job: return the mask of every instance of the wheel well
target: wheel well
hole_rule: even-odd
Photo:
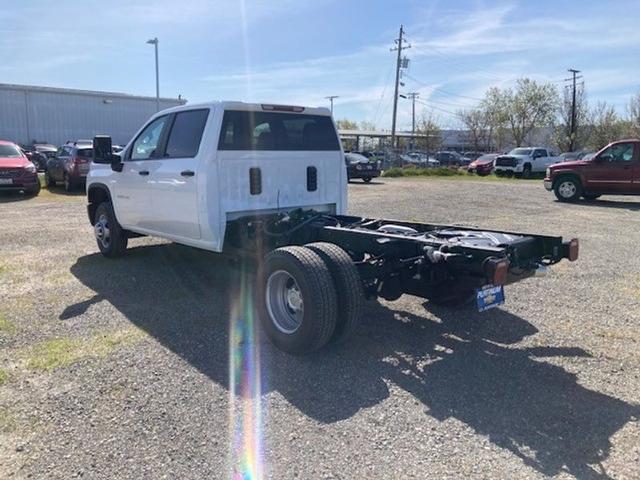
[[[529,167],[529,169],[532,169],[532,167],[531,163],[528,162],[523,165],[523,169],[527,169],[525,168]]]
[[[93,185],[89,187],[88,194],[88,211],[89,219],[92,225],[94,224],[94,219],[96,210],[99,204],[103,202],[111,200],[109,191],[107,187],[103,185]]]
[[[554,179],[553,183],[553,187],[554,189],[561,180],[570,179],[576,180],[578,184],[582,187],[582,184],[580,179],[578,175],[571,173],[564,173],[559,175]]]

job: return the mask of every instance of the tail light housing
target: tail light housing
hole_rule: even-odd
[[[576,238],[572,238],[567,244],[567,256],[568,260],[572,262],[577,260],[579,256],[579,240]]]
[[[508,279],[509,261],[507,258],[500,258],[492,257],[485,260],[484,269],[487,280],[493,285],[505,285]]]

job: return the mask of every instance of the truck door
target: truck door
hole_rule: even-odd
[[[124,227],[140,228],[154,230],[153,218],[154,214],[151,195],[151,185],[154,180],[155,172],[159,167],[160,147],[164,138],[169,116],[165,115],[151,121],[136,138],[124,156],[123,169],[117,176],[115,187],[116,198],[114,200],[114,206],[117,218]]]
[[[198,166],[204,155],[200,150],[200,145],[210,109],[183,110],[170,116],[166,144],[162,156],[158,161],[158,168],[153,172],[152,195],[155,216],[154,223],[154,230],[166,234],[192,239],[200,239],[200,230],[198,212],[197,183],[203,172],[199,172]]]
[[[545,171],[549,163],[550,163],[547,150],[545,149],[535,149],[532,155],[532,171],[537,172],[541,172]]]
[[[638,165],[638,154],[635,142],[621,142],[612,145],[598,154],[585,170],[585,186],[588,190],[615,193],[633,193],[633,181],[637,171]]]

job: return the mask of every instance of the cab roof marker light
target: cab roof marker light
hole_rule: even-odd
[[[261,106],[263,110],[268,111],[277,111],[294,112],[298,113],[302,112],[306,109],[300,106],[280,105],[262,104]]]

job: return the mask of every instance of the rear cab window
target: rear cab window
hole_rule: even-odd
[[[340,146],[332,120],[329,116],[294,113],[247,111],[228,110],[224,113],[218,149],[223,150],[297,151],[340,151]]]

